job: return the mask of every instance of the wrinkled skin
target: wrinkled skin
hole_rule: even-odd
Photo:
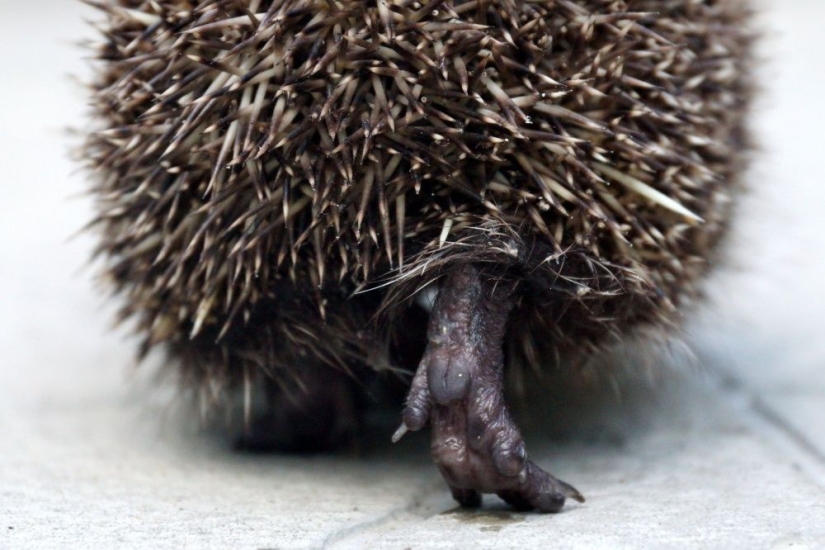
[[[525,445],[519,430],[511,418],[503,396],[503,342],[507,320],[514,303],[515,282],[485,277],[476,266],[467,265],[447,275],[436,298],[429,323],[427,347],[412,383],[403,417],[403,423],[393,438],[397,441],[407,430],[421,430],[429,421],[432,426],[431,454],[454,497],[464,507],[480,506],[482,493],[495,493],[517,509],[559,512],[568,497],[583,503],[584,497],[570,485],[549,475],[527,458]]]

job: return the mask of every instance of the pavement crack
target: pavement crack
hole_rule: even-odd
[[[353,538],[381,529],[393,529],[421,522],[445,510],[441,484],[435,481],[422,484],[418,490],[411,492],[409,505],[393,509],[381,516],[346,527],[328,535],[319,547],[319,550],[327,550],[335,547]]]
[[[732,377],[732,373],[718,369],[712,369],[715,375],[717,386],[739,410],[742,418],[754,434],[765,439],[767,443],[787,456],[797,468],[807,475],[820,487],[825,489],[825,451],[791,423],[778,411],[772,407],[741,379]]]

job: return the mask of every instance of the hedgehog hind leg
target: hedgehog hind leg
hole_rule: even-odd
[[[395,441],[407,430],[419,430],[430,421],[432,428],[431,450],[433,459],[456,499],[462,506],[475,507],[481,505],[481,493],[495,493],[518,510],[536,509],[542,512],[559,512],[567,498],[583,501],[581,494],[570,485],[555,478],[527,459],[525,446],[520,431],[511,418],[503,396],[503,343],[507,321],[514,302],[515,282],[487,277],[472,265],[466,265],[447,275],[436,299],[429,322],[427,347],[412,383],[403,417],[403,424],[395,436]]]
[[[235,440],[235,447],[241,450],[261,452],[314,453],[338,449],[353,440],[360,425],[360,407],[357,401],[357,389],[351,376],[325,365],[306,365],[296,374],[277,382],[267,378],[264,382],[265,405],[248,420],[242,432]]]

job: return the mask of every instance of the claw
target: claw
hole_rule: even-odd
[[[560,484],[564,490],[564,494],[567,498],[571,498],[576,501],[583,504],[586,500],[585,498],[579,491],[569,484],[561,480],[557,480]]]
[[[391,439],[393,443],[396,443],[409,431],[406,424],[402,423],[399,427],[394,433]]]

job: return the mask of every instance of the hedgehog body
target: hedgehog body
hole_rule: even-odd
[[[466,314],[507,328],[501,336],[472,324],[457,339],[471,348],[467,334],[508,342],[508,360],[540,365],[548,357],[587,354],[608,339],[639,326],[672,324],[694,289],[725,226],[743,152],[749,42],[746,8],[738,0],[431,0],[243,0],[238,2],[170,0],[90,1],[105,13],[99,72],[93,87],[95,115],[102,127],[87,138],[85,154],[94,172],[102,255],[114,287],[126,298],[123,316],[136,319],[148,348],[167,348],[188,386],[201,388],[210,400],[255,381],[301,379],[302,368],[312,378],[391,369],[422,354],[404,349],[406,333],[425,330],[426,318],[411,312],[423,288],[442,288],[431,316],[423,365],[439,354],[434,331],[450,332]],[[404,421],[407,429],[438,421],[467,388],[447,382],[439,391],[430,367],[429,389],[444,397],[410,395]],[[436,459],[459,502],[473,505],[476,491],[497,492],[516,506],[554,510],[559,502],[538,504],[509,486],[446,475],[448,460]],[[565,485],[555,486],[555,495],[576,496]]]

